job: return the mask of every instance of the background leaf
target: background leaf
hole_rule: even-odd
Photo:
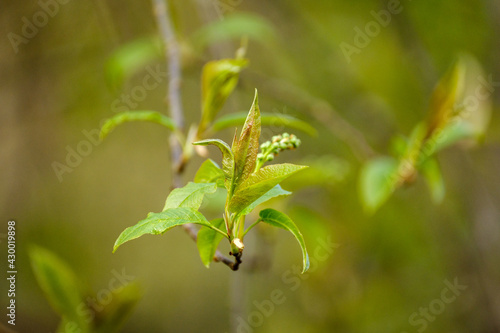
[[[100,135],[102,141],[113,129],[119,125],[127,122],[136,121],[144,121],[156,123],[166,127],[171,130],[175,130],[175,125],[172,119],[158,112],[154,111],[132,111],[120,113],[109,119],[105,123],[102,127]]]
[[[398,177],[398,163],[394,158],[383,157],[368,162],[362,169],[360,177],[360,188],[361,200],[366,211],[372,213],[382,205],[387,200],[394,190]]]
[[[113,252],[115,252],[118,247],[124,243],[137,238],[143,235],[148,234],[158,235],[163,233],[176,226],[192,223],[210,227],[210,224],[203,215],[194,209],[190,208],[178,207],[180,208],[171,208],[159,213],[150,213],[146,219],[139,221],[136,225],[129,227],[122,232],[115,242]]]
[[[202,116],[198,131],[198,136],[201,137],[207,127],[213,120],[224,104],[229,96],[233,91],[237,84],[240,71],[247,66],[249,60],[243,59],[223,59],[208,62],[203,68],[202,77]]]
[[[305,242],[301,233],[297,227],[294,223],[288,216],[281,212],[277,211],[273,209],[265,209],[260,212],[259,215],[262,221],[273,226],[281,228],[290,231],[295,237],[299,243],[302,251],[303,257],[303,268],[302,273],[308,270],[309,266],[309,258],[306,247]]]
[[[317,130],[308,123],[292,116],[284,114],[279,114],[261,113],[261,126],[283,126],[299,130],[311,136],[317,136]],[[224,116],[215,121],[211,129],[216,132],[227,128],[241,126],[245,121],[247,116],[247,112],[239,112],[237,113],[232,113]]]
[[[213,260],[213,258],[220,242],[224,237],[222,234],[210,228],[203,227],[198,231],[197,242],[197,246],[199,251],[200,257],[204,265],[209,268],[210,264]],[[224,231],[224,219],[221,218],[210,221],[211,224],[220,229]]]
[[[131,76],[139,70],[144,70],[145,66],[152,61],[161,57],[162,53],[162,43],[158,37],[146,37],[136,39],[121,46],[113,52],[106,64],[105,70],[107,79],[112,87],[119,88],[123,85],[125,79]]]
[[[205,194],[214,193],[217,189],[217,183],[197,183],[189,182],[187,185],[181,188],[177,188],[171,191],[166,200],[163,210],[164,211],[168,209],[180,207],[191,208],[196,210],[200,207],[203,200]]]
[[[99,321],[97,322],[97,326],[94,330],[95,333],[112,333],[119,332],[128,318],[131,314],[140,299],[142,294],[139,287],[136,283],[129,283],[120,289],[113,291],[113,298],[110,303],[106,305],[102,311],[102,315],[99,316]]]
[[[53,309],[69,322],[74,322],[84,332],[88,332],[88,323],[82,315],[78,311],[79,307],[83,304],[83,296],[85,293],[80,282],[75,274],[69,266],[53,253],[46,249],[38,246],[32,246],[29,251],[31,263],[36,279]]]
[[[250,176],[246,181],[241,184],[230,201],[229,206],[229,210],[234,213],[239,213],[270,190],[277,185],[283,180],[301,170],[307,168],[306,166],[302,166],[290,164],[278,164],[274,165],[270,165],[258,170],[258,171]]]
[[[265,44],[269,44],[277,40],[277,34],[272,24],[260,16],[248,13],[233,13],[235,14],[229,15],[222,20],[212,22],[204,26],[198,30],[192,35],[191,39],[196,48],[200,50],[208,46],[221,41],[234,40],[238,40],[243,36],[261,42]]]

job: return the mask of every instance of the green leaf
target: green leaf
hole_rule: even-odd
[[[308,123],[292,116],[283,114],[279,114],[261,113],[261,126],[283,126],[303,131],[311,136],[316,136],[317,132],[315,128]],[[234,127],[238,126],[243,124],[247,116],[247,112],[240,112],[238,113],[232,113],[222,117],[215,121],[212,127],[212,131],[219,131],[227,128]]]
[[[261,130],[260,112],[258,102],[258,94],[256,89],[254,100],[243,127],[239,138],[235,137],[233,142],[232,149],[234,156],[234,172],[233,187],[230,192],[237,190],[238,186],[253,173],[254,169],[255,169],[256,159],[259,149],[259,141]]]
[[[429,159],[422,165],[420,170],[423,177],[425,178],[430,190],[432,199],[433,199],[434,203],[441,203],[444,198],[445,192],[445,188],[439,165],[436,159],[432,158],[433,159]]]
[[[283,213],[273,209],[264,209],[259,214],[262,221],[273,226],[281,228],[290,231],[295,237],[299,243],[302,251],[303,257],[303,268],[302,273],[306,272],[309,267],[309,258],[303,237],[301,233],[297,227],[294,223],[288,216]]]
[[[105,123],[102,127],[100,135],[101,140],[105,138],[113,129],[119,125],[127,122],[136,121],[146,121],[156,123],[166,127],[171,130],[175,130],[175,125],[173,121],[169,117],[165,116],[158,112],[154,111],[132,111],[120,113],[109,119]]]
[[[202,227],[198,233],[197,238],[197,246],[199,251],[200,257],[204,265],[208,268],[214,257],[216,251],[220,242],[224,237],[222,234],[210,228]],[[224,219],[220,218],[211,221],[210,220],[211,224],[220,229],[222,229],[224,224]]]
[[[135,225],[127,228],[123,231],[115,242],[113,252],[115,252],[119,246],[129,241],[137,238],[143,235],[148,234],[158,235],[163,233],[176,226],[191,223],[211,227],[210,223],[206,219],[203,215],[194,209],[190,208],[178,207],[180,208],[171,208],[159,213],[149,213],[146,219],[142,220]]]
[[[135,283],[129,283],[118,290],[112,290],[113,294],[113,297],[110,303],[104,306],[103,310],[99,314],[99,320],[96,322],[97,326],[92,333],[112,333],[119,332],[127,319],[128,319],[141,297],[141,292],[139,286]]]
[[[239,40],[242,36],[246,36],[253,40],[255,40],[268,45],[277,40],[277,34],[272,24],[258,15],[246,13],[236,13],[225,16],[223,20],[216,20],[204,26],[194,33],[191,38],[196,48],[200,50],[217,42],[228,40]]]
[[[208,158],[200,167],[195,175],[194,180],[195,183],[216,183],[218,187],[224,187],[224,173],[214,161]]]
[[[204,66],[202,74],[202,116],[198,131],[198,136],[201,137],[205,130],[215,117],[225,103],[227,99],[236,87],[241,70],[247,66],[249,60],[243,59],[223,59],[209,62]]]
[[[297,172],[308,167],[302,166],[290,164],[277,164],[275,165],[270,165],[260,169],[255,173],[251,174],[249,178],[242,183],[232,197],[229,204],[229,211],[238,214],[285,179]]]
[[[121,46],[116,50],[113,53],[106,64],[105,71],[108,82],[114,87],[118,88],[122,86],[125,79],[140,70],[144,70],[145,66],[152,61],[161,57],[162,53],[162,45],[161,40],[157,37],[147,37],[134,40]]]
[[[232,186],[233,179],[234,175],[234,157],[233,153],[231,149],[224,141],[217,139],[208,139],[200,141],[192,143],[195,145],[200,145],[204,146],[209,145],[214,145],[218,147],[221,151],[223,156],[222,161],[223,171],[225,179],[225,185],[228,191],[229,191]]]
[[[280,196],[286,196],[291,194],[292,192],[287,191],[283,189],[282,189],[280,185],[277,185],[274,187],[259,198],[250,204],[243,210],[241,211],[240,215],[247,215],[257,206],[273,198]]]
[[[398,181],[398,161],[392,158],[381,158],[370,161],[363,167],[360,177],[360,193],[363,205],[367,212],[372,213],[380,207],[389,197],[395,189],[395,185]]]
[[[78,310],[83,302],[83,296],[85,293],[80,282],[75,274],[69,266],[53,253],[39,246],[32,246],[29,250],[29,254],[33,271],[37,281],[47,298],[53,309],[69,322],[73,322],[84,332],[88,332],[88,323]]]
[[[431,136],[435,131],[444,128],[450,121],[457,111],[455,106],[462,96],[464,87],[465,71],[465,64],[463,60],[459,59],[450,71],[448,71],[442,78],[436,87],[431,98],[428,127],[427,133],[427,137]]]
[[[217,190],[217,183],[196,183],[190,182],[182,188],[177,188],[171,191],[166,200],[163,210],[164,211],[168,209],[182,207],[195,209],[196,211],[200,207],[204,197],[206,194],[213,193]]]

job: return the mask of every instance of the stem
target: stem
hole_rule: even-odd
[[[170,135],[170,144],[172,183],[174,188],[182,187],[182,173],[188,160],[188,156],[184,156],[181,142],[179,142],[178,136],[184,127],[184,118],[181,100],[180,88],[181,82],[180,49],[171,22],[169,9],[164,0],[152,0],[153,10],[155,18],[165,49],[165,60],[168,66],[169,78],[167,92],[167,102],[170,115],[176,126],[176,131]],[[240,262],[239,258],[234,262],[220,253],[220,251],[216,251],[214,261],[224,263],[233,270],[237,270]],[[186,224],[182,227],[196,243],[198,229],[192,224]],[[214,227],[216,231],[221,232],[220,230]]]
[[[243,237],[256,225],[263,220],[261,219],[259,219],[251,225],[244,231],[243,236]]]

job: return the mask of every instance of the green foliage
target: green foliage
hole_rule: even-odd
[[[439,166],[434,156],[438,151],[463,139],[481,139],[488,123],[490,111],[488,98],[478,99],[475,95],[478,88],[468,83],[482,73],[479,65],[471,56],[462,56],[451,70],[444,75],[437,85],[431,98],[428,120],[415,126],[408,139],[398,136],[393,141],[393,148],[396,158],[381,157],[367,162],[360,173],[360,194],[363,205],[368,212],[373,212],[383,204],[398,187],[414,182],[420,172],[427,181],[433,202],[439,203],[443,200],[445,192],[444,184]],[[471,107],[469,98],[477,100]]]
[[[144,121],[159,124],[171,130],[175,130],[175,125],[171,118],[165,116],[158,112],[154,111],[132,111],[120,113],[109,119],[105,123],[102,127],[100,135],[102,141],[113,129],[119,125],[127,122],[140,121]]]
[[[199,251],[200,257],[204,265],[208,268],[213,259],[220,242],[224,237],[222,234],[212,229],[206,227],[202,227],[198,233],[197,240],[197,246]],[[222,229],[224,225],[224,218],[218,218],[209,222],[217,228]]]
[[[200,137],[206,128],[214,119],[217,114],[225,103],[230,94],[232,93],[238,82],[239,74],[248,64],[248,60],[244,59],[225,59],[208,62],[204,67],[202,74],[202,116],[198,131]]]
[[[163,210],[164,211],[171,208],[185,207],[198,210],[202,202],[203,198],[206,194],[213,193],[217,190],[217,183],[197,183],[189,182],[187,185],[181,188],[174,189],[168,196]]]
[[[303,255],[303,267],[302,274],[309,268],[309,258],[303,237],[301,233],[292,220],[288,216],[281,212],[277,211],[273,209],[264,209],[259,214],[261,221],[270,225],[284,229],[291,232],[298,241],[302,251]]]
[[[88,331],[89,327],[85,319],[77,310],[82,300],[82,296],[85,292],[82,285],[73,271],[60,259],[56,255],[41,247],[37,246],[33,246],[29,252],[33,271],[38,283],[52,307],[59,315],[69,321],[75,322],[83,331]]]
[[[131,313],[141,296],[138,286],[133,283],[127,284],[116,290],[110,290],[113,294],[113,299],[99,310],[95,309],[87,302],[88,292],[70,267],[53,253],[39,246],[32,246],[29,251],[30,260],[37,281],[53,308],[61,317],[61,321],[58,331],[65,331],[69,329],[83,333],[99,333],[118,332]]]
[[[224,173],[216,163],[212,159],[208,159],[202,163],[202,164],[195,175],[194,180],[195,183],[216,183],[218,187],[224,187]]]
[[[195,209],[191,208],[177,207],[179,208],[170,208],[158,213],[149,213],[146,219],[142,220],[135,225],[127,228],[123,231],[115,242],[113,252],[115,252],[120,245],[134,239],[146,234],[160,235],[172,228],[181,225],[191,223],[209,227],[213,227],[202,214]]]
[[[231,213],[240,214],[242,210],[272,189],[283,180],[307,167],[290,164],[279,164],[275,165],[271,165],[263,168],[253,173],[242,183],[237,188],[237,189],[229,202],[229,210]]]
[[[272,165],[261,168],[269,159],[258,159],[259,141],[261,130],[261,119],[258,101],[257,91],[239,137],[235,135],[232,147],[218,139],[208,139],[192,143],[201,146],[214,145],[222,151],[222,170],[216,163],[209,159],[202,164],[196,174],[194,182],[189,182],[185,187],[174,189],[168,196],[163,211],[159,213],[150,213],[147,218],[124,230],[115,242],[114,251],[122,244],[146,234],[162,234],[174,227],[187,224],[198,224],[202,227],[198,234],[197,245],[203,264],[208,267],[222,238],[227,238],[231,246],[231,253],[239,264],[244,247],[243,238],[251,227],[244,232],[245,217],[257,206],[272,198],[292,194],[279,187],[280,182],[307,167],[290,164],[282,164]],[[222,212],[223,218],[210,222],[198,211],[205,195],[214,193],[224,185],[227,190],[226,204]],[[302,236],[293,222],[284,214],[274,211],[267,211],[256,223],[262,221],[291,231],[298,240],[304,253],[304,272],[308,266],[307,254]],[[266,154],[276,154],[280,151],[298,147],[301,141],[293,135],[285,134],[275,137],[273,143],[269,142]],[[208,108],[204,112],[214,113],[215,108]],[[210,123],[213,114],[204,119]]]

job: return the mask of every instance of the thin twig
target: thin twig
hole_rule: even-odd
[[[339,114],[331,104],[324,100],[314,96],[294,85],[286,81],[269,77],[263,74],[253,73],[247,73],[247,77],[253,80],[259,81],[261,87],[271,95],[301,110],[307,111],[320,122],[331,129],[332,134],[336,136],[348,145],[356,158],[362,162],[374,156],[375,152],[366,140],[364,134],[353,126]]]
[[[167,102],[170,114],[178,130],[181,131],[184,127],[184,119],[180,92],[181,80],[181,72],[180,49],[173,28],[170,18],[170,12],[164,0],[152,0],[155,17],[165,48],[165,59],[168,66],[169,80],[167,90]],[[183,155],[181,145],[174,133],[170,137],[171,167],[173,188],[177,188],[182,186],[182,173],[186,162]],[[233,270],[237,270],[241,261],[238,257],[234,262],[217,251],[213,261],[224,263]],[[197,237],[197,228],[192,224],[184,224],[183,228],[196,243]]]

